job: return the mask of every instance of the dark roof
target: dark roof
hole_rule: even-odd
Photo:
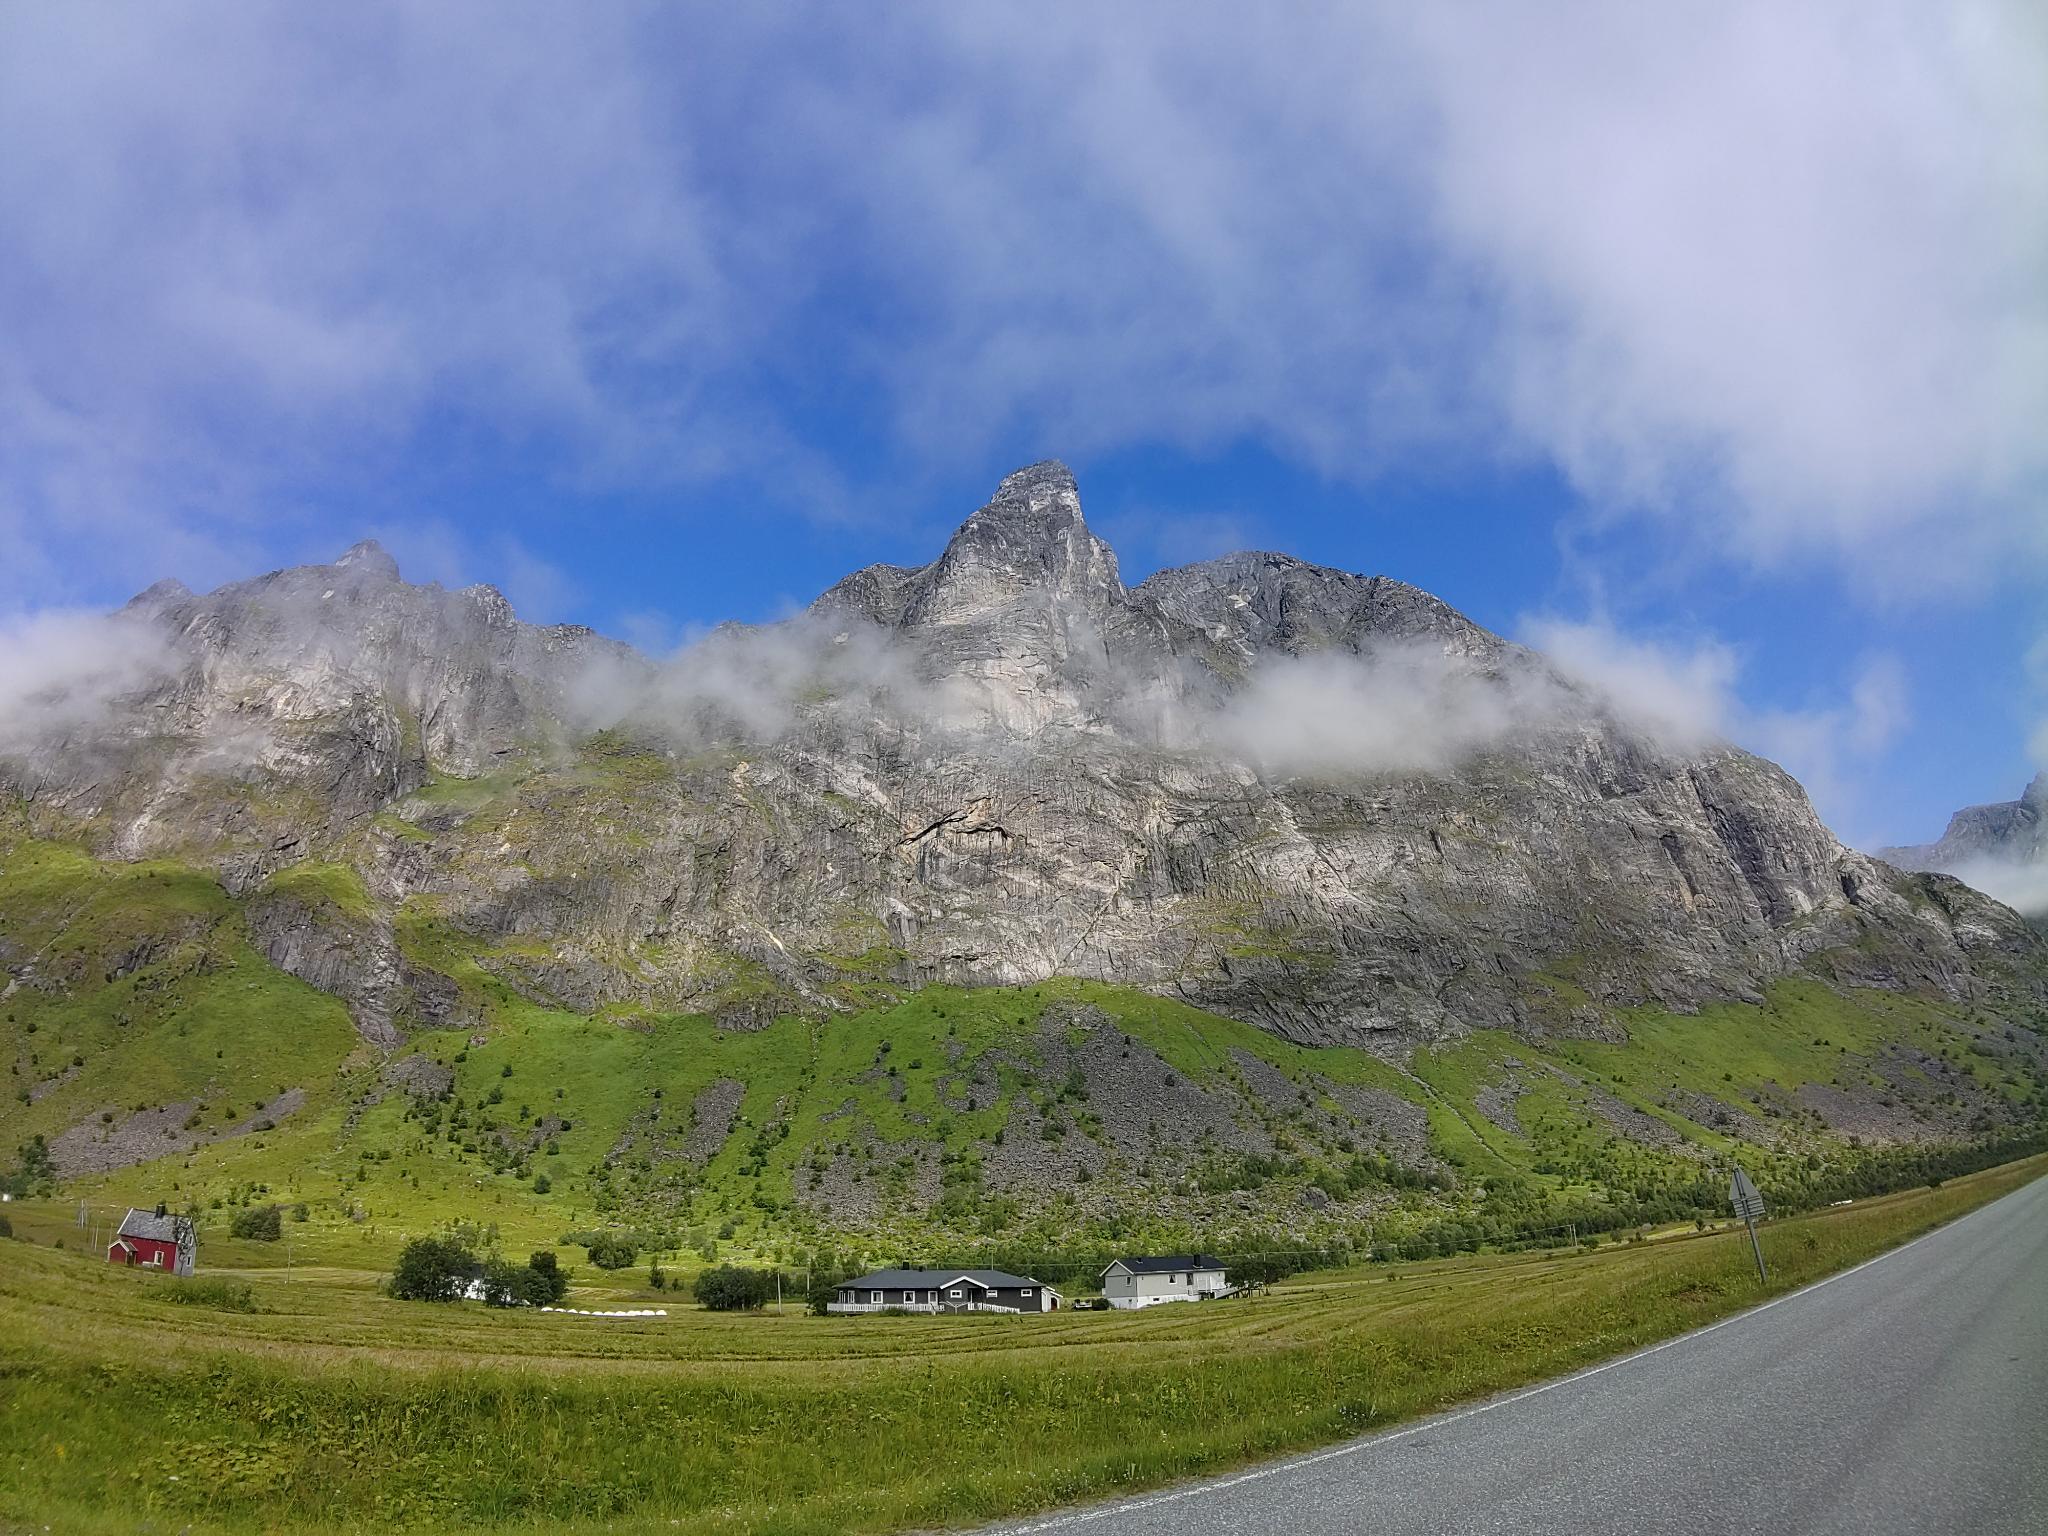
[[[153,1211],[130,1208],[119,1229],[116,1236],[163,1241],[181,1245],[193,1235],[192,1223],[187,1218],[173,1214],[158,1215]]]
[[[1185,1254],[1161,1256],[1126,1256],[1117,1258],[1108,1268],[1120,1265],[1136,1275],[1182,1271],[1221,1271],[1226,1267],[1221,1260],[1209,1255]]]
[[[1009,1289],[1040,1286],[1037,1280],[1000,1271],[951,1269],[890,1269],[877,1271],[840,1283],[839,1289],[941,1289],[958,1279],[965,1278],[986,1288]]]

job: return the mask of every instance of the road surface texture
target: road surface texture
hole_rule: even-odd
[[[1582,1373],[1342,1445],[1219,1479],[997,1527],[1001,1533],[1070,1532],[1075,1536],[1385,1536],[1516,1533],[1654,1536],[1670,1533],[2023,1535],[2048,1532],[2048,1179],[2039,1180],[1899,1249],[1746,1313]]]

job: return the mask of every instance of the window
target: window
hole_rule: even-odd
[[[871,1291],[871,1304],[881,1304],[884,1299],[884,1293],[879,1290]]]
[[[963,1291],[960,1287],[955,1287],[950,1290],[949,1294],[952,1299],[960,1299],[963,1295]]]
[[[905,1304],[910,1304],[914,1303],[916,1299],[916,1293],[912,1290],[906,1289],[903,1293],[903,1300]]]
[[[1020,1296],[1029,1297],[1034,1293],[1032,1287],[1023,1287],[1020,1292]]]

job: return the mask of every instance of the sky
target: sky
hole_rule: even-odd
[[[135,4],[0,9],[0,632],[114,604],[164,575],[201,588],[380,538],[415,579],[499,584],[528,619],[577,622],[658,646],[725,619],[771,620],[871,560],[923,563],[1012,467],[1062,457],[1128,576],[1246,546],[1415,582],[1684,729],[1758,749],[1799,774],[1838,833],[1862,846],[1933,838],[1956,805],[2012,797],[2048,755],[2048,11],[2030,3],[1261,5],[816,6]]]

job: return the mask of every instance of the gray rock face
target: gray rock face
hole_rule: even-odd
[[[795,624],[740,632],[665,669],[584,630],[521,625],[495,590],[408,586],[376,546],[204,595],[154,587],[129,609],[174,659],[163,681],[118,700],[102,723],[40,742],[5,768],[39,824],[124,855],[203,859],[239,890],[304,857],[346,863],[362,877],[374,917],[319,934],[282,906],[257,922],[266,952],[349,1000],[373,1040],[461,1008],[459,989],[393,936],[404,913],[528,996],[585,1011],[612,1002],[713,1012],[739,1027],[789,1007],[828,1010],[858,1000],[847,978],[1010,984],[1070,973],[1172,994],[1310,1043],[1412,1041],[1482,1025],[1611,1034],[1617,1007],[1750,997],[1789,972],[1973,997],[2036,987],[2042,940],[2010,912],[1950,879],[1901,873],[1838,844],[1787,774],[1737,749],[1667,750],[1524,651],[1405,584],[1249,553],[1162,573],[1126,590],[1063,465],[1012,474],[927,567],[870,566],[834,586]]]

